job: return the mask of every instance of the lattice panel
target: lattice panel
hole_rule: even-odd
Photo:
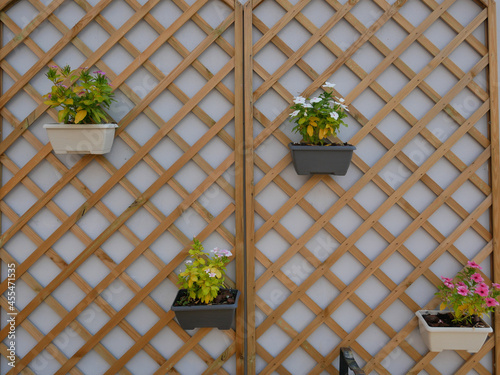
[[[2,46],[0,53],[2,76],[1,116],[3,120],[1,209],[2,215],[1,258],[4,264],[15,263],[17,279],[16,324],[17,341],[16,366],[12,370],[2,359],[1,372],[12,374],[93,374],[236,373],[242,349],[242,335],[233,330],[223,331],[204,329],[186,332],[178,326],[169,307],[177,291],[176,281],[194,236],[201,240],[207,249],[217,246],[232,249],[238,259],[242,244],[241,215],[236,188],[241,163],[234,150],[239,131],[237,107],[241,101],[234,89],[242,74],[237,72],[235,38],[237,28],[233,1],[136,0],[68,1],[21,0],[2,7]],[[49,66],[67,64],[105,71],[114,86],[117,99],[109,113],[119,126],[111,154],[99,156],[54,155],[42,126],[57,119],[56,112],[42,103],[42,95],[50,90],[50,82],[43,77]],[[6,357],[8,327],[3,313],[0,352]],[[228,284],[235,287],[237,266],[234,260],[228,267]],[[5,293],[1,298],[2,309],[8,308]],[[1,287],[4,294],[7,285],[4,274]]]
[[[495,340],[491,336],[477,355],[461,352],[429,353],[417,332],[416,309],[439,306],[433,295],[442,275],[454,275],[470,259],[482,264],[487,278],[492,274],[492,229],[490,225],[492,198],[490,161],[492,150],[489,137],[490,104],[497,105],[491,96],[488,71],[489,51],[488,21],[488,1],[455,0],[389,1],[382,0],[322,1],[254,0],[247,11],[253,27],[246,26],[247,40],[252,37],[252,48],[245,57],[254,65],[247,96],[251,97],[253,128],[245,133],[253,139],[253,170],[246,171],[254,183],[247,199],[255,214],[247,228],[255,251],[255,295],[249,295],[249,315],[255,312],[255,331],[250,332],[249,352],[256,351],[253,374],[338,374],[339,347],[351,345],[367,374],[491,374]],[[287,119],[293,96],[316,97],[325,81],[336,83],[335,93],[345,98],[350,110],[349,127],[341,131],[340,138],[358,147],[346,177],[318,176],[297,176],[292,165],[287,143],[300,140]]]

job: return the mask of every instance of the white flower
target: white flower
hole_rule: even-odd
[[[296,97],[295,97],[293,101],[296,104],[305,104],[306,99],[304,97],[300,96]]]
[[[342,104],[341,103],[341,107],[346,111],[349,112],[349,110],[347,106]]]
[[[344,101],[344,98],[338,98],[338,99],[340,103],[344,103],[345,99]]]
[[[213,278],[214,277],[216,276],[216,273],[209,273],[209,277]]]
[[[300,110],[297,110],[293,112],[288,116],[293,117],[297,116],[300,112]]]
[[[335,118],[333,119],[337,120],[339,116],[337,112],[331,112],[330,115],[330,117]]]
[[[305,108],[312,108],[313,107],[310,103],[306,103],[302,106]]]
[[[322,99],[318,97],[313,97],[315,98],[310,99],[310,103],[314,103],[321,102]]]
[[[192,261],[190,260],[188,260],[184,263],[187,264],[192,264]]]
[[[323,86],[323,87],[332,88],[336,85],[334,83],[326,82],[325,83]]]

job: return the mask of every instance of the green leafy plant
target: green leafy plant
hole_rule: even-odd
[[[50,67],[46,75],[49,80],[53,82],[52,91],[42,97],[47,100],[43,102],[53,108],[59,107],[63,108],[58,113],[58,121],[62,123],[71,124],[92,124],[109,122],[108,116],[102,107],[108,109],[113,100],[114,102],[112,88],[108,81],[105,72],[99,70],[94,72],[94,75],[90,74],[86,68],[79,68],[72,71],[69,64],[62,68],[55,66]]]
[[[205,252],[201,242],[194,238],[192,248],[188,251],[192,259],[185,262],[186,267],[185,271],[181,272],[178,277],[178,283],[182,288],[187,290],[186,298],[190,299],[181,302],[185,304],[191,302],[200,302],[206,304],[211,303],[218,295],[220,288],[225,286],[224,283],[225,278],[226,264],[229,263],[232,253],[228,250],[216,248],[210,251],[211,255]]]
[[[294,110],[290,115],[291,119],[297,124],[292,130],[302,136],[302,143],[317,145],[323,145],[330,142],[327,137],[332,136],[337,137],[341,125],[348,126],[343,120],[347,115],[348,108],[344,103],[344,99],[335,97],[331,92],[325,91],[318,96],[309,99],[299,96],[294,98],[294,103],[290,108]],[[322,86],[328,89],[333,88],[335,84],[327,82]]]
[[[442,301],[440,307],[441,311],[447,307],[451,309],[454,316],[454,323],[460,323],[466,321],[471,323],[473,316],[483,317],[482,315],[493,311],[499,304],[500,288],[500,284],[493,283],[490,287],[484,283],[482,275],[476,271],[482,268],[473,261],[469,261],[466,267],[456,275],[455,280],[446,277],[442,277],[444,283],[438,287],[439,291],[435,295],[439,297]]]

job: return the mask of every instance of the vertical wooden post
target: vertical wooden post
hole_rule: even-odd
[[[248,0],[244,5],[244,33],[243,37],[244,59],[244,92],[245,112],[244,116],[245,126],[245,188],[245,198],[246,220],[245,224],[246,238],[246,326],[247,365],[246,374],[255,374],[256,347],[255,326],[255,251],[254,228],[254,184],[253,180],[254,158],[253,119],[253,87],[252,83],[253,69],[252,15],[253,7],[253,0]]]
[[[235,242],[236,264],[236,284],[241,293],[241,300],[246,301],[245,278],[245,229],[244,224],[245,218],[244,173],[245,175],[244,162],[244,101],[243,96],[244,81],[243,76],[244,72],[243,59],[243,7],[239,1],[235,0],[235,100],[235,195],[236,237]],[[236,314],[236,336],[235,340],[236,348],[236,374],[245,374],[245,318],[246,314],[245,309],[245,303],[241,303]]]
[[[0,62],[0,98],[3,93],[3,70],[1,66],[1,59]],[[0,50],[3,46],[3,22],[0,22]],[[0,112],[0,140],[4,139],[3,138],[3,117]],[[3,172],[3,168],[0,162],[0,188],[3,187],[3,178],[2,180]],[[0,259],[0,280],[3,280],[2,273],[1,268],[2,270],[2,265],[3,259]],[[2,219],[1,215],[3,215],[0,210],[0,233],[2,233]],[[2,308],[0,305],[0,313],[2,312]],[[4,328],[2,324],[0,324],[0,328]],[[0,11],[1,13],[1,8]],[[1,356],[0,359],[1,361]]]
[[[492,279],[495,283],[500,283],[500,173],[499,130],[498,71],[497,43],[496,24],[496,6],[495,1],[490,0],[488,11],[488,40],[489,62],[489,87],[490,109],[490,138],[491,156],[490,167],[491,171],[492,201],[492,210],[491,215],[493,240]],[[500,321],[500,311],[497,309],[494,315],[494,330],[495,334],[494,361],[494,373],[500,375],[500,347],[499,343]]]

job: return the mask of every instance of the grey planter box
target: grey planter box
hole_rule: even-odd
[[[357,148],[351,145],[335,146],[302,145],[292,143],[288,144],[292,154],[293,164],[298,175],[319,174],[329,174],[341,176],[346,174],[351,162],[353,151]]]
[[[185,289],[179,290],[171,308],[175,313],[177,320],[182,328],[186,330],[191,330],[197,328],[208,327],[217,328],[221,330],[226,330],[230,329],[234,320],[235,311],[238,305],[238,300],[240,295],[240,291],[232,289],[228,291],[236,291],[235,304],[209,305],[187,306],[174,306],[175,302],[186,293]]]

